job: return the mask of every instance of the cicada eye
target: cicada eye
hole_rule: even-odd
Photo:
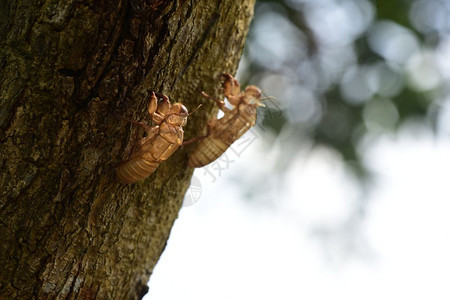
[[[184,114],[188,115],[188,112],[187,108],[183,105],[181,105],[180,110],[180,114]]]
[[[175,103],[172,108],[172,112],[173,114],[184,115],[182,114],[188,115],[188,111],[186,107],[180,103]]]

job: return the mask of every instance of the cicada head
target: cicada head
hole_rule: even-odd
[[[179,126],[183,126],[186,124],[188,115],[189,115],[188,111],[186,107],[180,103],[175,103],[171,108],[168,115],[167,120],[171,125]]]
[[[258,87],[251,85],[247,87],[246,87],[243,98],[246,103],[250,105],[259,106],[260,106],[261,96],[262,96],[262,92]]]

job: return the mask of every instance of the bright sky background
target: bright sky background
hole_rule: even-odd
[[[276,157],[295,143],[270,142],[259,137],[239,156],[231,151],[227,152],[230,164],[220,161],[224,170],[212,168],[196,170],[194,177],[201,182],[202,193],[198,202],[182,209],[173,229],[166,248],[151,277],[147,299],[158,300],[263,299],[352,300],[397,300],[450,299],[450,99],[445,99],[450,89],[446,84],[450,79],[450,37],[446,20],[446,1],[415,1],[411,13],[411,18],[417,29],[424,34],[441,26],[439,43],[435,49],[420,46],[416,33],[388,20],[374,22],[376,7],[367,0],[290,0],[290,5],[299,4],[322,46],[319,65],[324,71],[325,77],[308,68],[304,36],[272,7],[264,9],[254,21],[253,33],[254,43],[248,45],[248,56],[273,70],[262,79],[261,86],[278,99],[292,125],[301,128],[317,121],[314,92],[337,83],[345,99],[353,103],[364,103],[377,95],[391,101],[406,84],[419,91],[431,91],[438,86],[447,86],[440,94],[436,91],[431,108],[439,113],[436,137],[410,121],[396,135],[389,136],[377,120],[382,115],[382,125],[398,122],[398,113],[390,101],[384,102],[390,110],[369,106],[363,118],[370,135],[383,134],[360,145],[361,155],[375,176],[369,194],[363,194],[340,158],[328,149],[320,148],[308,153],[302,138],[289,136],[289,129],[281,132],[277,139],[298,140],[304,144],[280,175],[273,171],[278,167]],[[357,64],[352,42],[368,29],[368,45],[386,61],[361,69]],[[304,84],[292,87],[292,78],[306,73]],[[245,73],[245,56],[239,69]]]
[[[168,299],[305,299],[312,300],[347,299],[421,299],[450,299],[450,184],[450,144],[447,134],[435,139],[426,132],[403,130],[397,137],[381,138],[366,154],[369,165],[377,176],[365,213],[360,217],[355,212],[361,194],[346,172],[342,164],[325,150],[315,152],[307,157],[300,155],[286,172],[288,180],[283,187],[275,205],[260,205],[257,200],[246,201],[233,179],[238,175],[245,177],[251,174],[251,165],[258,169],[261,164],[259,153],[261,145],[259,140],[229,167],[215,182],[200,169],[195,173],[202,183],[202,194],[198,203],[182,209],[173,229],[167,246],[150,279],[150,292],[145,299],[161,300]]]

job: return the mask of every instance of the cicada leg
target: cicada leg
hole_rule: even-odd
[[[219,109],[223,111],[225,113],[230,111],[230,109],[226,107],[225,106],[225,102],[220,100],[216,99],[213,97],[202,91],[201,94],[204,97],[211,100],[215,101],[219,107]]]
[[[241,101],[240,96],[241,92],[239,83],[232,75],[228,74],[222,74],[222,77],[225,79],[223,83],[223,88],[224,94],[225,96],[232,105],[237,106]]]

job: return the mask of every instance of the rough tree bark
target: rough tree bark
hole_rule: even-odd
[[[147,292],[147,281],[165,246],[171,228],[179,210],[193,170],[186,166],[188,147],[181,148],[153,174],[143,182],[131,185],[117,183],[114,168],[130,151],[131,145],[143,136],[143,130],[118,119],[113,114],[136,120],[149,120],[146,109],[149,90],[167,93],[173,102],[182,102],[191,110],[201,103],[206,104],[188,120],[185,137],[189,138],[203,134],[208,117],[214,112],[213,103],[204,102],[199,95],[200,90],[219,91],[220,74],[224,72],[235,73],[253,11],[254,0],[235,1],[229,0],[206,1],[120,0],[116,1],[8,0],[0,3],[0,138],[1,142],[0,205],[0,299],[139,299]]]

